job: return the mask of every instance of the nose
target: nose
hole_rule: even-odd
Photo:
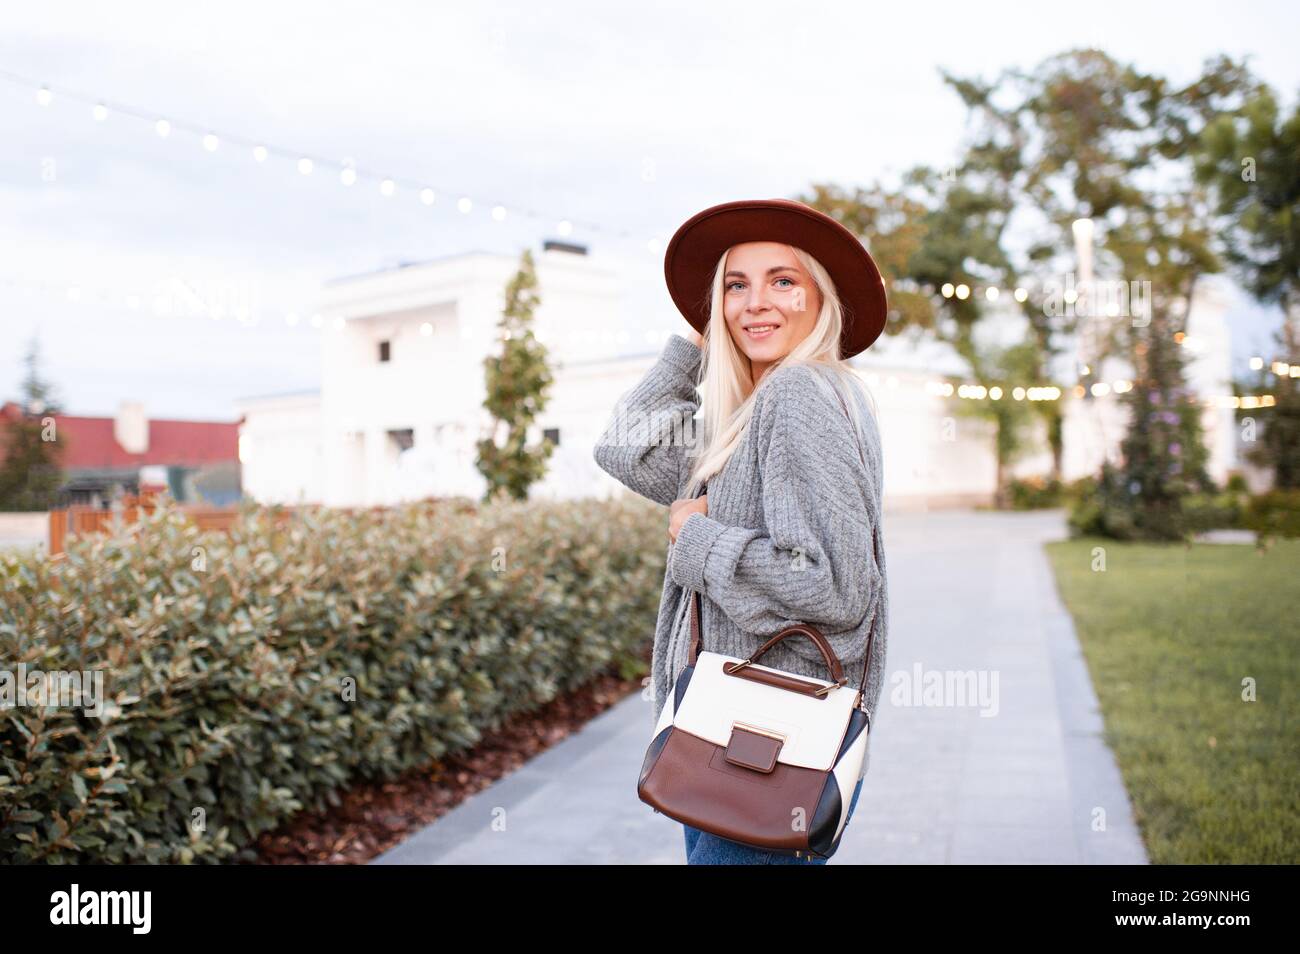
[[[749,292],[746,303],[746,312],[753,314],[761,313],[768,310],[772,307],[769,299],[770,290],[764,286],[752,287]]]

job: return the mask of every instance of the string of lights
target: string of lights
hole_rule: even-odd
[[[206,152],[215,153],[227,145],[241,149],[260,165],[275,157],[288,161],[303,175],[313,175],[318,168],[336,171],[341,185],[350,187],[365,179],[373,183],[382,197],[392,197],[400,191],[416,197],[424,206],[434,206],[442,194],[458,195],[455,205],[459,213],[470,214],[476,206],[487,206],[494,221],[502,222],[511,214],[552,222],[559,237],[571,237],[575,227],[616,239],[639,242],[647,252],[656,253],[663,247],[659,236],[639,237],[626,228],[614,227],[588,220],[551,216],[526,207],[512,207],[501,201],[487,201],[398,174],[357,166],[352,159],[335,159],[215,129],[211,125],[163,115],[158,112],[50,84],[0,68],[0,78],[34,92],[34,100],[39,107],[49,108],[57,99],[88,105],[93,122],[106,122],[115,114],[152,126],[156,135],[166,140],[175,132],[191,133]],[[1002,291],[998,286],[948,282],[937,290],[943,297],[963,300],[982,293],[989,302],[998,300]],[[1016,302],[1026,302],[1030,292],[1025,286],[1006,289]],[[1062,293],[1065,304],[1072,304],[1078,297],[1077,291],[1069,287]]]
[[[205,124],[183,119],[63,87],[58,87],[0,68],[0,79],[34,91],[34,102],[43,109],[63,100],[88,106],[91,120],[100,124],[117,115],[150,126],[159,138],[168,139],[175,133],[192,134],[207,153],[216,153],[224,147],[240,150],[259,165],[274,159],[286,160],[304,177],[325,170],[337,175],[341,186],[350,187],[365,181],[371,182],[382,197],[391,198],[401,193],[413,197],[425,207],[434,206],[444,194],[456,196],[454,206],[459,213],[469,216],[477,206],[488,208],[492,221],[503,222],[512,215],[550,223],[560,237],[570,237],[576,228],[617,240],[638,242],[650,253],[658,252],[663,244],[658,237],[639,237],[628,229],[613,227],[589,220],[548,215],[531,208],[490,200],[483,200],[466,192],[437,187],[431,182],[357,165],[353,160],[325,157],[307,150],[294,149],[246,136],[222,131]]]

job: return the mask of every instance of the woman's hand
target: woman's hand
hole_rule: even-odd
[[[707,516],[707,493],[695,498],[678,499],[670,505],[670,519],[668,531],[671,540],[675,543],[678,534],[682,525],[691,513],[698,512]]]
[[[686,336],[688,341],[690,341],[698,347],[702,349],[702,335],[697,331],[692,328]]]

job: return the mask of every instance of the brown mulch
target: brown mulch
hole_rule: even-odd
[[[538,710],[514,716],[498,729],[486,734],[476,747],[389,781],[360,783],[340,793],[341,804],[322,812],[300,812],[281,828],[261,835],[254,844],[255,864],[364,864],[573,733],[602,712],[642,687],[640,679],[624,680],[615,675],[602,675],[567,695],[556,698]]]

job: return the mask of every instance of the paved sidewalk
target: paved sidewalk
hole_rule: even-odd
[[[892,603],[886,677],[862,795],[832,863],[1147,863],[1118,769],[1102,739],[1100,714],[1071,620],[1061,604],[1041,542],[1066,536],[1062,511],[1012,513],[947,511],[924,514],[891,514],[884,518]],[[684,863],[683,829],[636,798],[636,780],[652,727],[650,703],[636,694],[599,716],[580,732],[539,756],[375,860],[379,864]],[[996,687],[994,715],[983,717],[979,700],[936,706],[902,704],[900,686],[926,674],[972,671]]]

